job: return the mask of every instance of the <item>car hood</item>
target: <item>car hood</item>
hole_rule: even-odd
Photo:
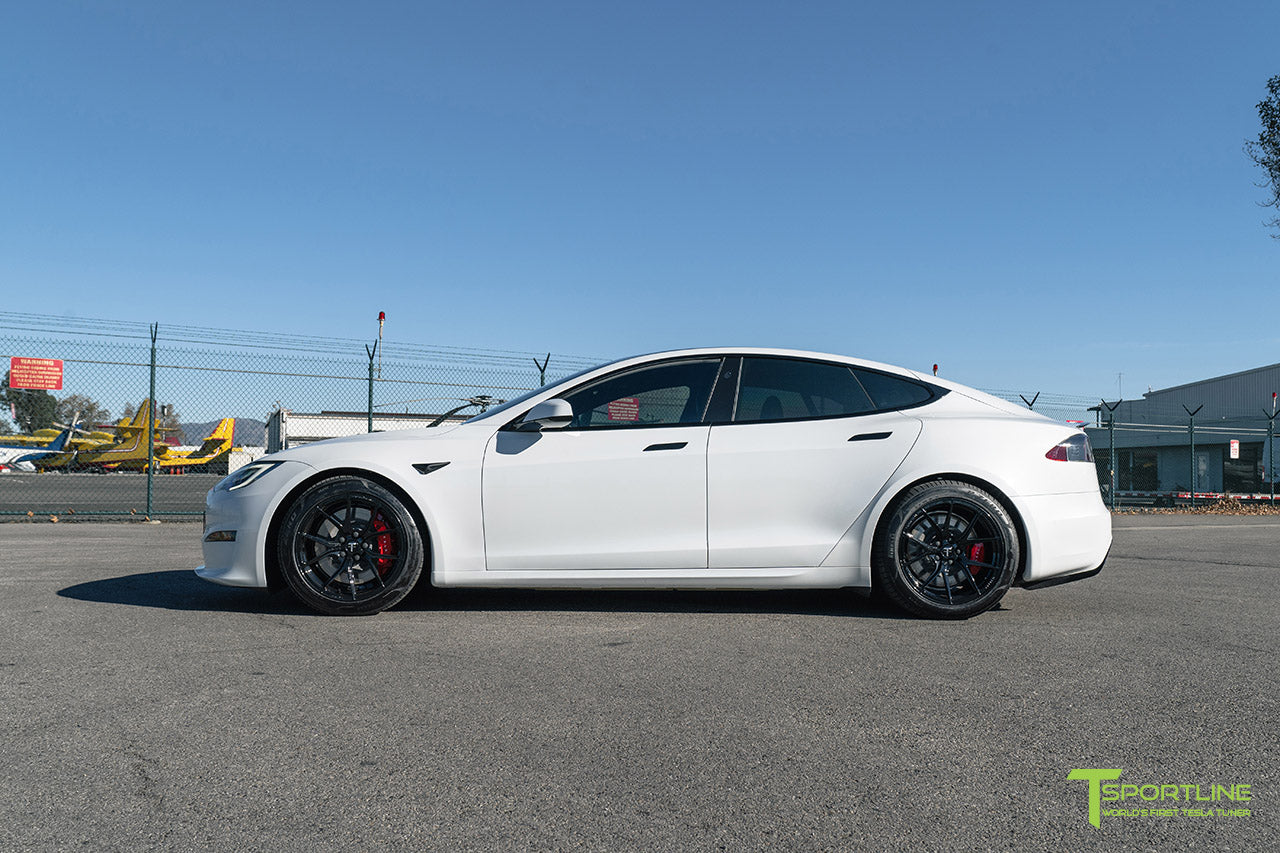
[[[466,445],[485,442],[497,425],[483,424],[454,424],[447,426],[418,428],[362,434],[321,440],[272,454],[265,458],[283,461],[293,460],[321,468],[337,459],[353,459],[365,454],[380,456],[392,450],[392,445],[401,444],[416,448]]]

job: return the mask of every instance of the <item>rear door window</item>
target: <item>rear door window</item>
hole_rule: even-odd
[[[878,408],[848,366],[786,358],[744,357],[734,422],[751,422],[821,418],[854,415],[872,412]]]

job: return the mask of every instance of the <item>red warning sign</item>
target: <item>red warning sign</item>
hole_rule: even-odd
[[[623,398],[610,402],[607,409],[609,421],[627,421],[634,422],[639,420],[639,409],[638,398]]]
[[[61,390],[63,386],[63,360],[20,357],[11,357],[9,376],[9,388],[21,389]]]

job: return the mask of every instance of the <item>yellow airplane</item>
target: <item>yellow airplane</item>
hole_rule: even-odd
[[[151,412],[149,401],[144,401],[132,419],[122,418],[115,428],[116,436],[104,434],[108,441],[97,440],[98,433],[91,433],[89,438],[71,442],[72,450],[55,454],[36,461],[37,468],[45,469],[98,469],[103,470],[123,462],[141,462],[144,467],[147,459],[147,420]],[[155,444],[155,457],[160,458],[171,450],[169,445],[158,440]],[[171,429],[159,427],[158,418],[153,428],[157,434]]]
[[[223,418],[198,449],[186,452],[176,451],[171,448],[162,456],[158,456],[156,461],[159,468],[200,467],[207,466],[229,454],[232,449],[235,423],[234,418]]]
[[[36,430],[31,435],[22,435],[4,436],[3,440],[6,446],[39,448],[48,446],[62,434],[61,430],[48,428]]]
[[[179,473],[188,468],[204,468],[226,456],[233,448],[234,418],[223,418],[197,449],[187,451],[181,451],[166,443],[156,441],[153,460],[156,470],[171,473]],[[101,465],[104,470],[146,471],[145,438],[142,437],[140,449],[127,456],[95,460],[91,459],[89,464]],[[79,461],[85,460],[83,454]]]
[[[16,447],[29,447],[35,449],[48,447],[66,431],[65,427],[61,429],[48,428],[36,430],[31,435],[2,436],[0,440],[5,446]],[[112,432],[101,430],[88,431],[77,426],[66,441],[66,446],[70,449],[81,449],[114,442],[116,437]],[[113,426],[104,428],[113,431]]]
[[[200,447],[187,451],[178,450],[166,443],[157,442],[153,456],[154,465],[158,471],[168,470],[172,473],[181,473],[181,469],[205,467],[225,457],[233,448],[235,418],[223,418],[203,441]],[[102,464],[105,470],[123,470],[146,471],[147,458],[143,455],[138,458],[119,459],[115,461],[97,462],[92,464]],[[145,455],[145,441],[140,452]]]
[[[115,443],[117,439],[114,431],[131,428],[131,419],[122,419],[116,426],[100,425],[92,430],[81,428],[79,418],[79,412],[74,412],[71,425],[54,422],[53,427],[34,430],[30,435],[0,436],[0,445],[10,448],[25,447],[36,449],[53,447],[57,442],[56,450],[82,450]]]

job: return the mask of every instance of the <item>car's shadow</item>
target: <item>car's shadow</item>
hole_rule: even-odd
[[[913,618],[894,608],[849,590],[708,591],[696,590],[626,590],[439,589],[420,586],[388,613],[443,611],[545,611],[783,614],[899,619]],[[264,614],[314,614],[286,591],[268,593],[261,590],[217,586],[201,579],[189,571],[177,570],[133,574],[76,584],[57,591],[59,596],[81,601],[185,611],[214,611]]]
[[[307,612],[303,606],[287,593],[269,594],[261,590],[220,586],[200,579],[188,569],[139,573],[91,581],[66,587],[58,591],[59,596],[87,602],[188,611],[215,611],[274,614]]]

